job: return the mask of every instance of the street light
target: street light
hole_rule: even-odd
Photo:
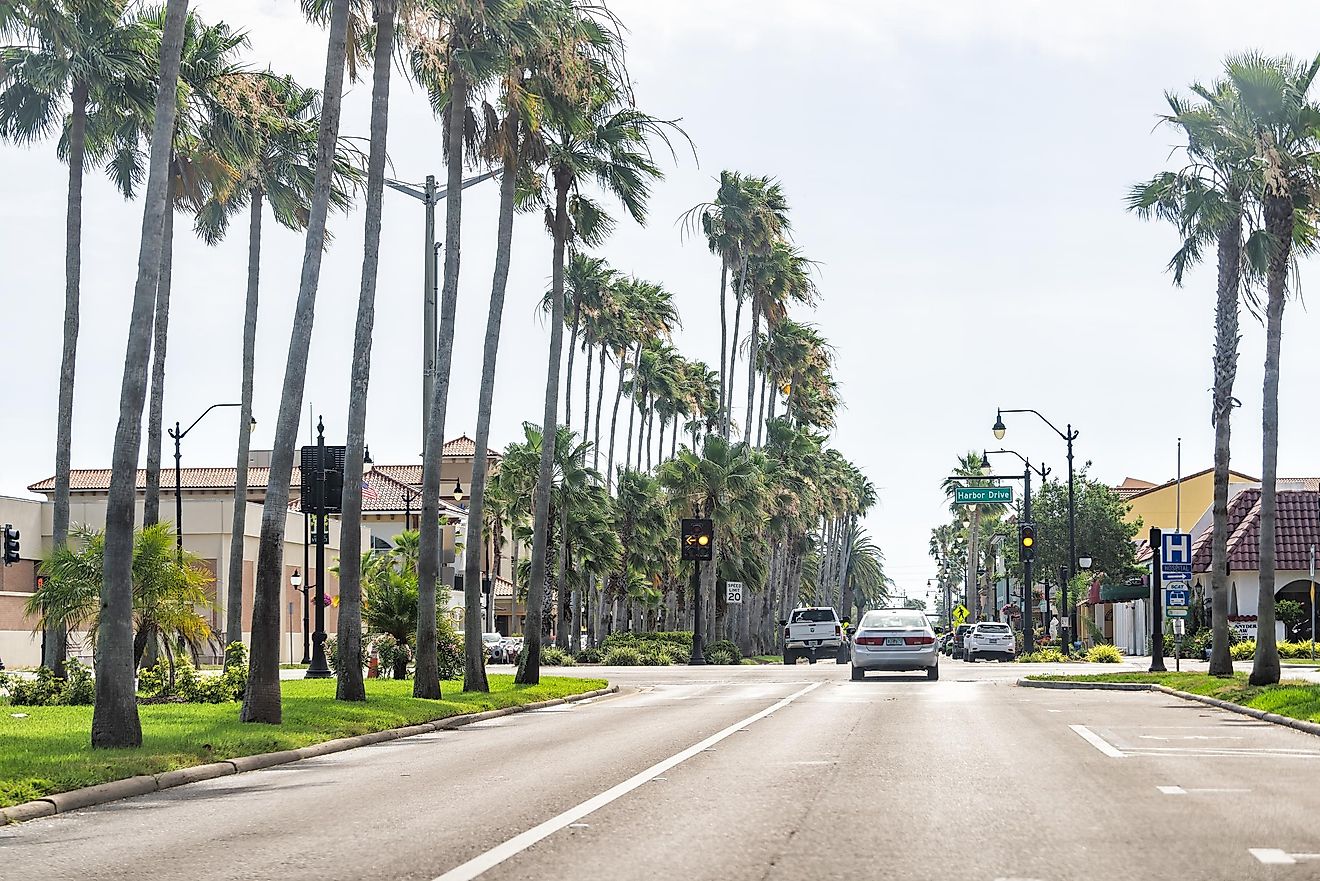
[[[1034,650],[1034,592],[1033,561],[1030,554],[1021,554],[1023,570],[1021,600],[1023,620],[1023,642],[1024,652],[1029,653]],[[1034,469],[1028,458],[1016,451],[1002,448],[994,451],[983,451],[983,461],[988,461],[988,455],[997,454],[1011,454],[1019,458],[1025,466],[1023,474],[1024,489],[1020,525],[1032,523],[1031,505],[1031,478],[1033,473],[1037,474],[1043,482],[1050,472],[1044,465]],[[1002,420],[996,420],[996,433],[1001,434],[1003,429]]]
[[[181,441],[208,413],[217,408],[232,407],[241,407],[241,403],[217,403],[210,406],[186,429],[181,430],[178,420],[173,429],[167,429],[167,433],[174,441],[175,476],[176,540],[177,557],[181,564],[183,553],[183,536],[181,486]],[[255,417],[250,419],[250,427],[255,427],[256,423]]]
[[[303,645],[304,651],[301,663],[305,665],[310,664],[310,632],[308,610],[308,589],[303,586],[301,573],[296,568],[290,579],[291,586],[303,596],[302,610],[303,638]]]
[[[424,235],[423,347],[422,429],[423,445],[426,432],[426,425],[434,395],[434,385],[436,377],[437,321],[437,258],[439,246],[435,238],[435,205],[449,194],[447,189],[438,189],[435,175],[427,175],[422,189],[398,180],[387,179],[383,182],[391,188],[423,202],[425,206]],[[462,182],[460,189],[464,189],[493,177],[500,173],[493,171],[471,177]]]
[[[1060,430],[1040,413],[1033,409],[1005,409],[999,408],[992,430],[996,438],[1002,440],[1006,432],[1006,427],[1002,418],[1003,413],[1030,413],[1035,415],[1065,441],[1067,446],[1068,478],[1068,577],[1075,576],[1077,572],[1077,562],[1075,518],[1074,460],[1073,442],[1080,434],[1068,423],[1064,432]],[[1067,584],[1065,580],[1062,590],[1063,606],[1066,611],[1064,626],[1069,630],[1069,637],[1064,640],[1064,655],[1070,654],[1070,639],[1073,611],[1068,607]]]
[[[1079,559],[1079,565],[1082,570],[1090,570],[1093,563],[1092,556],[1083,554]]]
[[[461,504],[462,500],[464,497],[464,492],[460,480],[456,477],[453,492],[453,497],[456,504]]]

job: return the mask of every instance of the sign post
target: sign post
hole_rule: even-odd
[[[1311,621],[1311,661],[1315,660],[1316,601],[1316,546],[1310,545],[1309,566]]]

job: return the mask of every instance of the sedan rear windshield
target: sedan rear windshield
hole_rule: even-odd
[[[805,609],[793,611],[790,621],[793,623],[800,623],[805,622],[816,623],[833,622],[835,619],[835,615],[832,609]]]
[[[977,627],[978,632],[983,632],[1005,633],[1010,630],[1009,625],[1000,623],[992,624],[978,624]]]
[[[897,610],[878,610],[867,612],[862,618],[861,627],[868,628],[891,629],[925,629],[928,623],[924,614],[915,611]]]

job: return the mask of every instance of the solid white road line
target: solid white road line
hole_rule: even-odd
[[[584,817],[605,806],[683,762],[699,754],[748,725],[764,718],[824,684],[818,681],[807,686],[764,709],[730,726],[645,770],[623,782],[506,841],[437,877],[434,881],[470,881],[556,832],[575,823]]]
[[[1273,848],[1249,848],[1249,853],[1257,859],[1260,863],[1278,865],[1291,865],[1297,862],[1291,855],[1281,849]]]
[[[1186,795],[1191,793],[1202,794],[1243,793],[1252,791],[1250,789],[1242,788],[1198,788],[1186,789],[1180,786],[1173,785],[1168,787],[1163,785],[1155,787],[1162,793],[1168,795]]]
[[[1162,793],[1166,795],[1186,795],[1187,791],[1183,788],[1179,786],[1157,786],[1157,789]]]
[[[1085,726],[1073,724],[1068,727],[1106,756],[1113,758],[1125,758],[1126,754],[1115,747]]]

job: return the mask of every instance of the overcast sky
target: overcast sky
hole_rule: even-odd
[[[1208,405],[1214,276],[1210,267],[1174,290],[1162,268],[1176,244],[1172,232],[1124,213],[1126,188],[1169,164],[1173,133],[1152,128],[1165,91],[1214,77],[1224,55],[1248,49],[1309,55],[1320,49],[1320,8],[1308,2],[1133,2],[796,0],[615,0],[609,4],[629,27],[629,62],[641,108],[660,117],[679,118],[698,149],[668,161],[645,228],[623,223],[601,251],[616,268],[661,282],[674,292],[685,324],[678,343],[687,355],[718,362],[718,265],[701,242],[683,240],[675,220],[684,209],[711,197],[721,168],[778,177],[791,202],[794,240],[819,266],[822,305],[810,316],[836,347],[844,408],[832,442],[880,488],[880,506],[867,518],[901,590],[920,595],[935,569],[927,555],[928,530],[947,516],[939,484],[960,452],[991,445],[995,407],[1031,407],[1081,430],[1077,453],[1101,479],[1172,479],[1180,435],[1185,473],[1211,466]],[[63,298],[65,171],[48,142],[31,148],[0,147],[4,396],[0,492],[15,495],[52,472]],[[87,174],[83,252],[83,307],[72,457],[75,468],[109,466],[141,217],[97,171]],[[237,400],[246,258],[245,227],[213,249],[197,243],[182,219],[177,232],[165,419],[188,423],[212,402]],[[377,463],[416,462],[419,452],[421,204],[387,190],[368,434]],[[493,446],[504,447],[526,419],[540,420],[547,332],[534,307],[548,281],[551,246],[536,216],[518,220],[498,381]],[[324,416],[331,442],[342,439],[361,251],[362,215],[332,217],[335,244],[325,258],[305,401]],[[469,189],[465,201],[458,328],[448,436],[472,432],[495,233],[496,186]],[[272,441],[303,240],[267,218],[258,342],[254,448]],[[196,0],[199,13],[249,30],[252,63],[321,87],[325,34],[301,21],[296,0]],[[1287,308],[1282,368],[1280,474],[1320,474],[1314,451],[1319,436],[1317,318],[1297,302]],[[437,127],[424,96],[396,77],[388,141],[394,176],[412,182],[443,171]],[[1236,469],[1259,474],[1263,330],[1245,314],[1232,452]],[[185,439],[184,464],[232,466],[236,417],[220,410]],[[1011,420],[1005,444],[1063,471],[1063,443],[1033,417]],[[349,87],[341,132],[366,136],[370,82]]]

